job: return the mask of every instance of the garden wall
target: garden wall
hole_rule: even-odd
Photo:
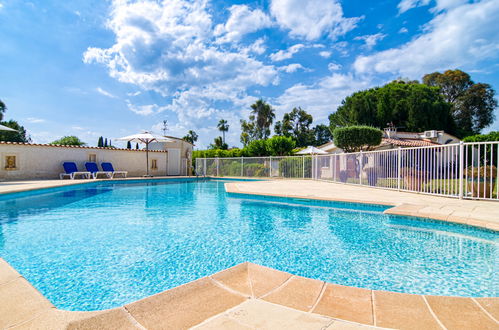
[[[128,171],[129,176],[141,176],[145,174],[146,170],[146,152],[143,150],[137,150],[105,148],[48,145],[40,144],[31,144],[0,142],[0,180],[48,179],[55,179],[59,178],[59,174],[63,172],[62,163],[66,161],[74,161],[77,165],[79,170],[85,171],[84,163],[88,161],[93,161],[99,164],[99,168],[101,162],[111,162],[116,170],[124,170]],[[167,171],[168,151],[149,151],[149,162],[150,174],[157,176],[161,176],[168,175]]]

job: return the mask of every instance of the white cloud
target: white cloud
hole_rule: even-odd
[[[109,92],[105,90],[100,87],[97,87],[96,90],[99,94],[103,95],[110,98],[117,98],[116,96]]]
[[[430,2],[430,0],[402,0],[398,5],[399,13],[403,13],[413,8],[428,5]]]
[[[281,61],[283,60],[292,58],[294,54],[298,52],[303,48],[306,47],[302,44],[296,44],[286,49],[288,50],[280,50],[277,52],[270,55],[270,59],[275,62],[276,61]]]
[[[331,56],[332,52],[330,51],[323,51],[319,52],[319,55],[324,58],[329,58]]]
[[[292,37],[298,37],[313,40],[317,39],[326,34],[333,39],[346,33],[356,27],[357,22],[362,18],[347,18],[343,16],[343,11],[340,3],[336,0],[272,0],[270,7],[271,13],[281,28],[289,30]]]
[[[265,39],[263,38],[259,38],[253,43],[247,47],[245,47],[242,49],[240,50],[244,53],[253,53],[259,55],[264,54],[267,48],[265,44]]]
[[[139,115],[146,116],[158,113],[166,110],[166,107],[161,107],[156,104],[142,105],[136,105],[132,104],[128,99],[127,101],[127,105],[129,110]]]
[[[271,20],[264,12],[259,9],[252,10],[246,5],[234,5],[229,8],[230,16],[225,24],[220,24],[215,27],[215,35],[222,36],[217,40],[220,42],[237,42],[246,34],[252,33],[264,28],[271,26]]]
[[[37,123],[43,123],[47,121],[44,119],[33,117],[29,117],[27,118],[26,119],[27,122],[36,124]]]
[[[398,32],[399,33],[408,33],[408,29],[406,27],[402,27]]]
[[[0,1],[0,10],[2,10],[4,6]]]
[[[265,86],[278,83],[278,70],[272,65],[266,65],[252,56],[264,52],[265,48],[263,39],[247,47],[226,47],[216,42],[217,38],[209,12],[210,8],[206,0],[145,0],[134,2],[115,0],[112,5],[112,9],[107,26],[115,35],[115,43],[108,48],[88,48],[83,57],[84,63],[99,63],[105,65],[110,76],[121,82],[133,84],[145,91],[154,91],[165,97],[166,105],[160,107],[156,105],[135,105],[129,102],[129,109],[140,115],[148,115],[167,110],[175,112],[181,125],[187,125],[193,128],[205,126],[208,119],[219,111],[217,104],[223,104],[223,108],[237,110],[241,103],[248,100],[247,89],[251,87]],[[222,38],[229,34],[224,25]]]
[[[130,92],[126,94],[129,96],[137,96],[141,94],[141,91],[137,91],[135,92]]]
[[[368,56],[358,56],[354,63],[354,67],[357,72],[368,73],[391,73],[412,78],[420,78],[422,74],[438,70],[470,66],[499,54],[499,35],[497,31],[497,23],[499,19],[499,1],[490,0],[460,6],[439,14],[425,27],[425,33],[400,47],[387,50]]]
[[[300,106],[313,115],[314,119],[314,123],[321,122],[325,122],[329,114],[335,111],[345,97],[356,91],[370,87],[371,80],[361,77],[357,77],[350,74],[345,74],[334,73],[317,81],[315,84],[307,85],[300,83],[289,88],[280,96],[275,99],[276,108],[278,111],[277,117],[279,118],[283,113],[288,111],[294,107]]]
[[[298,63],[293,63],[288,65],[280,67],[278,69],[287,73],[293,73],[300,69],[306,71],[311,71],[307,69],[300,64]]]
[[[362,40],[365,42],[365,46],[367,49],[371,49],[380,41],[386,37],[386,34],[380,33],[376,33],[378,34],[360,36],[353,38],[356,40]]]
[[[436,4],[432,11],[437,12],[439,11],[451,9],[467,3],[468,3],[468,0],[435,0]],[[413,8],[425,6],[429,5],[431,2],[431,0],[402,0],[398,5],[399,13],[403,13]]]
[[[335,63],[329,63],[328,66],[328,70],[331,71],[337,71],[341,69],[343,67],[339,64]]]

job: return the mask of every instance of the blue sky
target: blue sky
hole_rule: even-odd
[[[101,135],[112,139],[144,130],[160,133],[163,119],[169,122],[168,135],[182,137],[191,128],[199,134],[198,148],[206,147],[219,134],[215,127],[220,117],[229,120],[230,128],[227,138],[229,145],[239,145],[239,119],[248,117],[250,104],[262,97],[276,109],[278,118],[299,105],[314,116],[314,123],[327,123],[327,115],[334,112],[344,97],[358,90],[380,85],[396,78],[420,79],[424,73],[458,68],[470,73],[475,81],[486,82],[499,90],[499,1],[428,0],[369,1],[307,0],[234,1],[180,0],[104,1],[100,0],[62,1],[47,0],[39,1],[0,0],[0,98],[9,106],[5,117],[16,119],[27,128],[34,142],[45,143],[65,135],[77,135],[90,145],[95,145]],[[499,130],[499,120],[487,130]]]

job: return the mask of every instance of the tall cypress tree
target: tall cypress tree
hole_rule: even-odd
[[[103,138],[101,135],[98,140],[98,147],[103,147],[104,145]]]
[[[105,138],[104,143],[104,147],[108,147],[108,142],[107,138]]]
[[[130,141],[127,141],[127,147],[125,148],[130,149],[132,148],[131,143]]]

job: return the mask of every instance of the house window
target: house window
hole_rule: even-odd
[[[88,162],[94,162],[95,164],[96,160],[96,154],[89,154],[88,157]]]
[[[158,169],[157,163],[157,159],[152,159],[151,162],[151,169],[156,170]]]
[[[15,170],[17,169],[16,162],[16,156],[12,155],[9,155],[5,156],[5,170]]]

